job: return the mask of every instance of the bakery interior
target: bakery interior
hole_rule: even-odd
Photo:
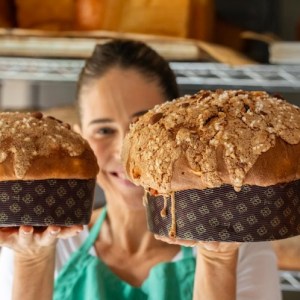
[[[62,0],[58,1],[46,0],[0,0],[0,111],[29,111],[40,110],[72,124],[76,123],[77,119],[73,104],[75,97],[77,77],[80,69],[96,43],[102,43],[114,37],[131,38],[145,41],[168,60],[175,73],[181,94],[191,94],[201,89],[229,89],[264,90],[273,94],[278,94],[291,103],[300,106],[300,5],[299,0],[255,0],[251,1],[229,0],[175,0],[171,1],[103,0]],[[300,236],[274,243],[274,248],[277,254],[283,300],[300,299]],[[96,192],[95,206],[99,207],[106,202],[99,187]]]

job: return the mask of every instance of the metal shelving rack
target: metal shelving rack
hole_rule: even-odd
[[[289,101],[300,106],[300,65],[256,65],[230,66],[225,64],[215,63],[181,62],[171,62],[170,64],[176,75],[182,94],[197,92],[200,89],[218,89],[216,88],[231,89],[265,90],[272,93],[282,93]],[[40,81],[55,82],[75,82],[79,72],[84,62],[80,59],[60,59],[0,57],[0,80],[20,80],[40,82]]]
[[[280,271],[280,277],[281,289],[284,291],[300,291],[300,271]]]
[[[230,88],[267,89],[268,91],[275,92],[279,90],[283,92],[300,92],[300,65],[248,65],[231,67],[229,65],[213,63],[170,63],[177,76],[178,83],[181,85],[194,86],[208,86],[214,88]]]
[[[226,64],[212,63],[182,62],[170,62],[171,67],[175,72],[179,85],[199,88],[199,86],[205,86],[213,88],[217,88],[221,87],[226,88],[245,88],[254,89],[263,88],[272,91],[280,90],[284,92],[300,92],[300,65],[249,65],[232,67]],[[0,80],[6,79],[11,80],[16,79],[42,81],[76,81],[78,73],[83,65],[83,60],[75,59],[54,59],[24,58],[0,57]]]
[[[84,61],[79,59],[57,59],[23,58],[4,57],[0,57],[0,80],[17,80],[40,81],[55,81],[76,82],[78,74],[84,63]]]
[[[234,89],[265,90],[276,93],[284,93],[296,95],[292,102],[300,106],[300,65],[256,65],[238,66],[232,67],[228,65],[215,63],[181,62],[171,62],[170,64],[176,75],[177,81],[183,93],[191,93],[201,89],[214,89],[218,88],[229,89]],[[59,59],[25,58],[0,57],[0,80],[14,80],[63,82],[75,82],[84,63],[81,59]],[[280,271],[280,279],[282,291],[300,291],[300,272],[288,271]]]

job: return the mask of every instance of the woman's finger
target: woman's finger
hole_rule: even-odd
[[[61,228],[61,232],[59,233],[58,238],[60,238],[64,239],[69,238],[75,236],[81,232],[82,232],[83,228],[83,225],[72,225],[74,226],[67,227],[63,227]]]
[[[57,226],[48,226],[46,230],[45,230],[41,233],[35,233],[36,239],[39,239],[39,241],[36,241],[42,246],[49,246],[55,244],[57,238],[61,230],[61,227]],[[39,234],[39,238],[38,236]]]
[[[240,243],[236,242],[228,242],[208,241],[201,241],[187,240],[172,238],[164,236],[161,236],[156,234],[155,237],[157,239],[170,244],[183,245],[181,246],[191,247],[198,246],[207,250],[215,252],[223,252],[232,251],[238,249],[240,245]]]
[[[37,228],[30,226],[23,225],[19,227],[14,227],[0,228],[0,246],[4,246],[15,250],[20,253],[26,253],[30,255],[37,253],[43,248],[43,251],[48,251],[47,249],[48,247],[53,248],[58,238],[67,238],[75,236],[83,230],[83,225],[75,225],[69,227],[49,226],[45,229]]]
[[[197,241],[187,240],[172,238],[163,236],[155,235],[154,235],[156,239],[160,240],[167,243],[172,244],[180,245],[188,247],[194,247],[198,243]]]
[[[26,246],[28,246],[32,243],[33,239],[33,231],[34,231],[32,226],[27,226],[23,225],[19,227],[19,241],[20,245],[28,247]]]
[[[239,248],[240,244],[241,243],[235,242],[222,242],[212,241],[206,242],[202,241],[198,243],[198,246],[207,250],[217,252],[226,252],[235,250]]]

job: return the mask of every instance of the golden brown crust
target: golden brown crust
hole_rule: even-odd
[[[45,117],[39,112],[33,113],[0,113],[0,180],[4,181],[9,180],[36,180],[54,178],[62,178],[87,179],[94,178],[98,172],[97,162],[92,150],[86,141],[78,134],[72,131],[69,125],[58,120],[52,117]]]
[[[195,95],[183,97],[156,107],[143,116],[134,124],[125,140],[122,157],[128,176],[134,183],[157,190],[161,193],[168,193],[179,190],[195,188],[199,189],[216,187],[226,183],[233,185],[237,191],[244,184],[251,184],[264,186],[300,179],[300,109],[282,100],[273,97],[264,92],[228,91],[219,90],[215,92],[207,91],[201,91]]]
[[[250,169],[245,178],[243,184],[262,186],[269,186],[276,183],[293,181],[300,178],[300,143],[296,145],[292,145],[288,144],[279,138],[274,147],[273,147],[259,157],[251,169]],[[171,183],[171,188],[173,191],[177,191],[196,188],[203,189],[207,187],[207,183],[202,181],[200,176],[189,167],[183,156],[174,163],[173,175]],[[219,149],[217,152],[218,162],[217,168],[218,174],[222,183],[232,184],[223,157],[223,149]],[[281,159],[273,159],[276,157],[281,157]],[[158,185],[153,188],[159,189]]]

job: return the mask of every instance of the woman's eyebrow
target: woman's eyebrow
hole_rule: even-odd
[[[90,121],[88,125],[96,124],[101,123],[109,123],[114,122],[114,120],[109,118],[97,118],[99,119],[95,119],[91,121]],[[131,117],[134,118],[134,117],[138,117],[146,113],[149,110],[142,110],[144,111],[140,111],[133,114],[132,115]]]
[[[91,121],[90,121],[88,125],[96,124],[101,123],[108,123],[113,122],[113,119],[105,118],[98,118],[100,119],[95,119]]]

